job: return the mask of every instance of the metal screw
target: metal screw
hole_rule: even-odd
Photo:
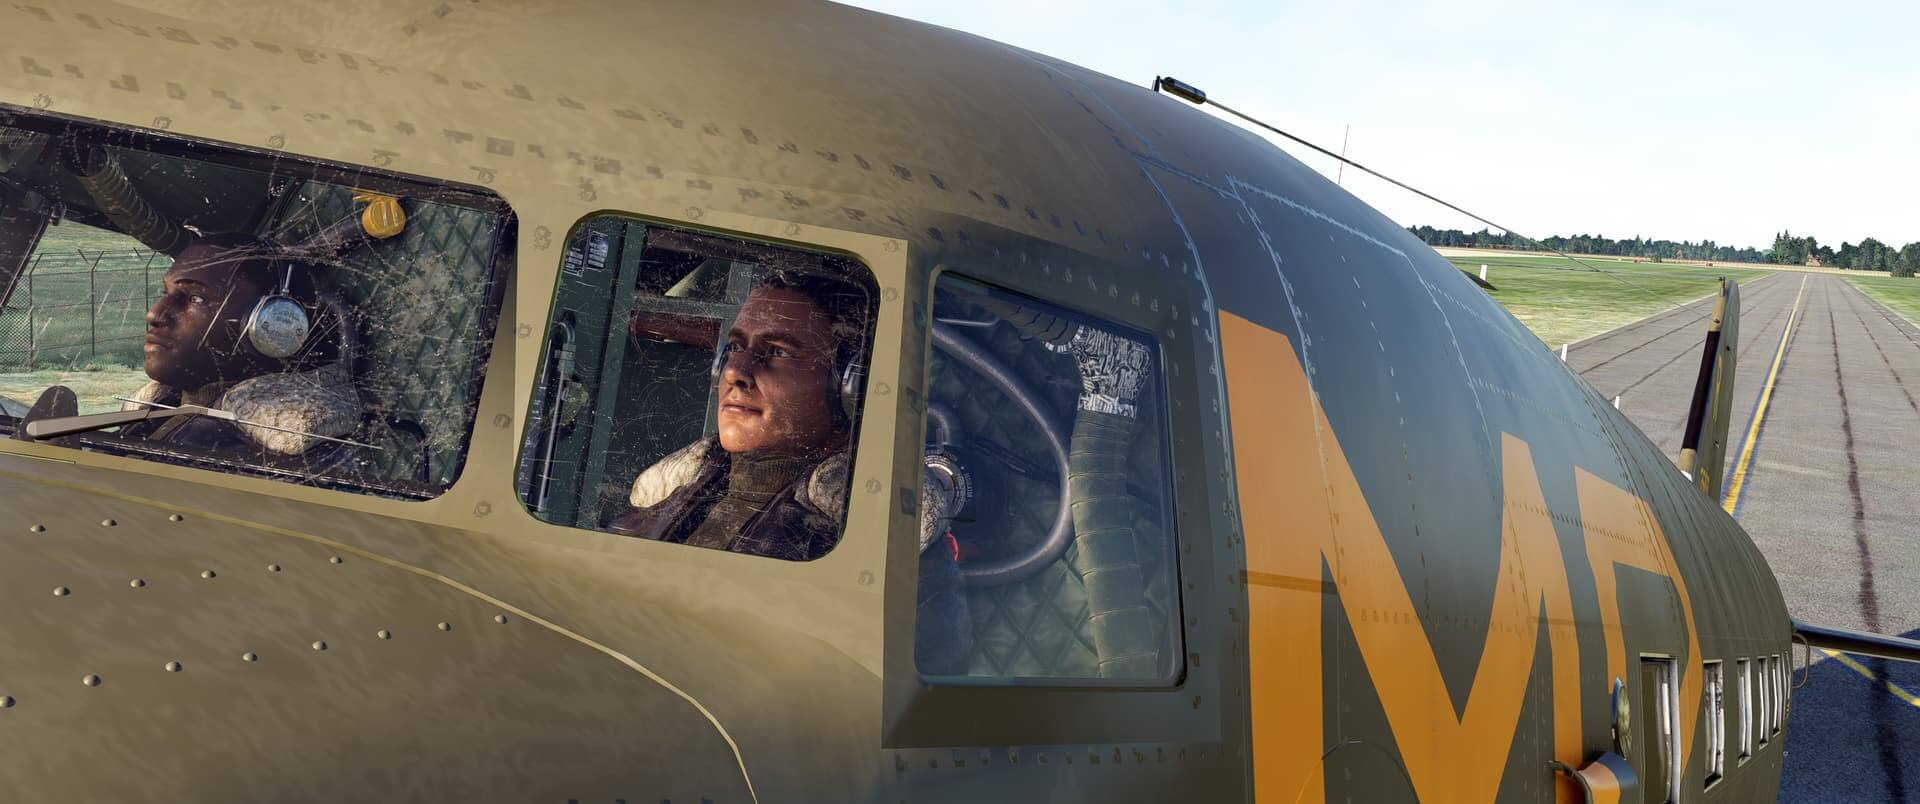
[[[12,708],[15,703],[15,699],[9,695],[0,695],[0,708]]]
[[[54,596],[62,597],[70,595],[72,591],[67,587],[61,586],[56,588],[53,592]]]
[[[102,520],[101,525],[107,527],[113,527],[117,525],[116,520],[110,518]]]
[[[176,513],[169,516],[169,521],[174,522],[182,522],[185,518],[180,514]]]
[[[35,524],[30,527],[28,531],[35,533],[41,533],[46,531],[45,525]]]
[[[135,578],[130,581],[130,587],[135,588],[145,587],[146,583],[143,579]]]
[[[243,653],[242,657],[243,661],[250,662],[256,662],[258,659],[258,655],[250,651]]]
[[[442,631],[450,631],[451,627],[450,623],[444,621],[437,624],[437,628]]]
[[[83,684],[90,687],[97,687],[103,682],[100,676],[93,674],[89,674],[83,678]]]
[[[165,665],[165,669],[169,672],[180,672],[182,665],[177,661],[170,661]]]
[[[494,618],[495,622],[502,624],[506,624],[508,620],[505,614],[497,614]]]
[[[338,556],[332,556],[329,560],[331,564],[339,565],[343,563],[343,559]]]
[[[376,632],[376,636],[380,639],[385,640],[391,639],[392,635],[390,631],[386,629],[381,629]]]
[[[328,647],[324,641],[317,641],[313,643],[312,648],[317,651],[323,651]]]
[[[281,572],[281,566],[277,564],[269,564],[267,568],[270,572]]]
[[[211,569],[207,569],[200,576],[205,579],[211,579],[216,577],[217,573]]]

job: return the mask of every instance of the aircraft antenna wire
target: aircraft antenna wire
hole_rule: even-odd
[[[1581,260],[1566,252],[1410,185],[1277,127],[1207,97],[1206,92],[1171,77],[1155,77],[1152,90],[1162,92],[1198,106],[1209,105],[1260,128],[1278,135],[1340,162],[1493,228],[1499,229],[1556,254],[1592,272],[1610,276],[1626,285],[1685,312],[1693,313],[1696,319],[1705,318],[1709,314],[1689,309],[1681,303],[1669,300],[1627,279],[1616,272],[1606,271]]]

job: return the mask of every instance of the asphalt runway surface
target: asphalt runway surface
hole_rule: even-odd
[[[1794,617],[1812,623],[1920,638],[1920,401],[1920,330],[1838,276],[1781,272],[1744,283],[1728,463],[1733,468],[1746,442],[1762,388],[1778,355],[1779,367],[1734,512],[1766,557]],[[1813,665],[1792,697],[1781,802],[1905,802],[1920,798],[1920,666],[1875,660],[1833,660],[1816,651]],[[1677,458],[1685,413],[1697,377],[1711,298],[1573,344],[1567,362],[1605,396],[1621,396],[1620,407],[1668,456]]]

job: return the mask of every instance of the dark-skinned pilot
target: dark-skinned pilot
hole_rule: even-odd
[[[865,294],[845,281],[799,272],[777,272],[748,294],[716,360],[717,432],[662,459],[635,479],[630,496],[633,509],[613,519],[610,530],[640,537],[793,560],[810,560],[825,554],[838,541],[844,523],[850,465],[851,408],[841,398],[859,389],[844,379],[865,321]],[[949,474],[929,471],[923,501],[917,654],[923,673],[962,674],[972,634],[947,522],[956,505]]]
[[[198,237],[182,250],[164,276],[162,293],[147,313],[143,365],[150,380],[132,398],[166,405],[194,404],[233,412],[242,424],[203,416],[178,416],[125,428],[120,436],[249,456],[317,458],[334,456],[338,444],[313,436],[346,437],[359,425],[361,409],[341,354],[340,321],[320,320],[323,311],[306,268],[276,258],[273,245],[245,235],[227,234]],[[279,359],[264,353],[247,329],[272,325],[252,316],[264,296],[282,294],[301,304],[319,331],[302,340],[294,354]]]

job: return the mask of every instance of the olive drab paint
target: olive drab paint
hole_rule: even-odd
[[[430,799],[753,801],[1576,801],[1581,789],[1551,766],[1645,769],[1643,740],[1614,738],[1614,680],[1637,702],[1643,660],[1674,663],[1681,801],[1775,798],[1785,739],[1776,733],[1707,787],[1702,664],[1789,655],[1792,627],[1770,568],[1738,524],[1694,488],[1645,437],[1467,277],[1380,213],[1265,142],[1149,89],[994,42],[838,5],[740,0],[648,5],[602,0],[336,6],[227,0],[0,3],[0,128],[73,122],[239,155],[268,170],[343,171],[495,198],[512,214],[515,237],[478,382],[461,466],[433,496],[405,499],[37,442],[0,439],[0,643],[0,731],[19,749],[0,754],[0,776],[40,800],[332,800],[409,794]],[[603,216],[849,259],[869,270],[878,294],[840,541],[812,562],[704,550],[542,522],[515,487],[572,234]],[[1136,685],[944,683],[914,670],[919,513],[937,278],[945,271],[1154,339],[1175,569],[1168,593],[1180,650],[1170,678]],[[414,207],[367,195],[370,235],[415,227]],[[19,260],[41,221],[0,218],[0,263]],[[1781,685],[1726,696],[1730,737],[1749,693],[1786,705]],[[1624,764],[1593,764],[1627,741]]]

